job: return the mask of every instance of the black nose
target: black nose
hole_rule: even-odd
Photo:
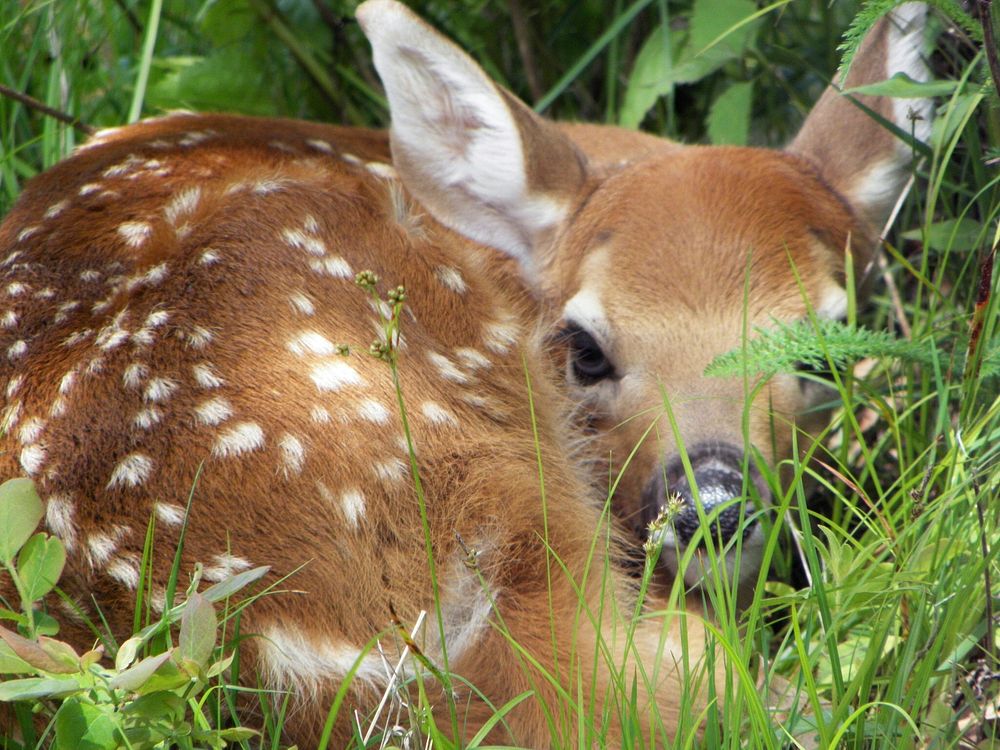
[[[744,507],[748,497],[745,489],[752,485],[762,493],[767,491],[751,461],[748,479],[744,480],[744,455],[733,446],[712,443],[694,447],[688,455],[696,490],[692,487],[679,456],[675,456],[668,460],[665,467],[656,472],[647,486],[644,503],[648,520],[655,518],[664,507],[668,498],[677,497],[680,501],[680,509],[675,512],[671,521],[676,540],[683,545],[689,544],[700,527],[702,517],[710,517],[713,522],[702,539],[708,536],[725,544],[740,534],[746,535],[755,525],[752,510]],[[699,514],[697,506],[699,500],[704,515]]]
[[[726,542],[735,536],[740,529],[742,512],[743,482],[742,474],[727,467],[712,466],[693,470],[698,497],[705,515],[710,517],[720,508],[713,520],[710,530],[712,538]],[[673,520],[675,531],[682,544],[688,544],[700,526],[700,520],[696,505],[695,494],[686,476],[682,475],[678,481],[670,486],[667,494],[680,496],[683,505]]]

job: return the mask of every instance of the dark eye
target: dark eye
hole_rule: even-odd
[[[582,385],[591,385],[615,375],[615,368],[593,336],[576,324],[569,324],[560,332],[560,337],[568,343],[570,362],[574,376]]]

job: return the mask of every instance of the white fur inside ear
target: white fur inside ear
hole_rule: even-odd
[[[386,0],[371,0],[358,8],[358,17],[372,45],[374,61],[389,98],[392,120],[391,131],[395,164],[405,184],[437,219],[477,241],[496,247],[530,267],[532,236],[558,222],[564,214],[561,205],[542,195],[530,195],[523,146],[519,126],[499,89],[467,55],[400,4]]]
[[[889,29],[886,78],[902,73],[916,81],[923,82],[930,79],[930,72],[924,56],[924,40],[928,8],[924,3],[910,2],[899,6],[889,14]],[[932,101],[928,99],[910,99],[898,98],[893,101],[893,119],[895,124],[907,133],[912,133],[918,140],[926,142],[930,137],[932,114]],[[909,151],[909,146],[900,142],[900,148]]]

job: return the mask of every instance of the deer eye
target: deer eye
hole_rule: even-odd
[[[577,381],[583,385],[593,385],[600,381],[616,375],[615,368],[593,336],[577,324],[571,323],[565,326],[560,333],[560,338],[567,343],[569,352],[569,359],[573,374]]]

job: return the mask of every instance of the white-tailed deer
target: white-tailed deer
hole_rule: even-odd
[[[667,737],[690,718],[677,715],[688,687],[678,664],[699,662],[705,645],[700,627],[647,618],[626,635],[633,594],[612,548],[592,541],[606,530],[573,410],[582,401],[616,470],[651,420],[628,420],[669,398],[705,501],[742,493],[744,385],[703,378],[705,364],[756,325],[844,311],[843,256],[849,246],[863,265],[904,174],[910,151],[834,91],[827,94],[787,152],[683,146],[610,128],[549,124],[491,81],[465,54],[394,1],[370,0],[358,9],[392,108],[391,142],[380,132],[220,115],[177,114],[100,134],[70,158],[33,181],[0,229],[3,422],[0,474],[32,476],[46,503],[46,524],[70,550],[62,586],[85,615],[102,615],[119,638],[129,634],[147,524],[156,518],[153,595],[161,598],[190,492],[194,492],[183,555],[184,571],[201,561],[207,581],[265,563],[298,592],[263,597],[245,612],[243,673],[298,693],[287,732],[304,747],[315,743],[337,688],[356,667],[347,705],[370,711],[386,686],[382,660],[361,650],[374,636],[430,612],[420,644],[439,665],[447,651],[460,733],[473,736],[496,706],[533,689],[494,731],[495,738],[535,748],[571,740],[579,725],[561,709],[583,694],[615,743],[617,709],[602,707],[617,683],[660,716],[640,723]],[[669,427],[641,446],[614,499],[621,518],[637,528],[658,509],[668,489],[689,496]],[[380,330],[385,307],[355,287],[356,272],[377,273],[380,292],[406,285],[397,360],[427,507],[425,534],[389,366],[364,352]],[[880,80],[899,70],[921,77],[916,45],[924,9],[908,5],[876,27],[854,64],[850,83]],[[776,377],[749,408],[750,440],[772,462],[788,455],[793,421],[806,399],[795,378]],[[904,107],[878,98],[866,104],[907,131],[912,126]],[[565,360],[565,378],[552,369],[552,339]],[[344,744],[349,731],[345,709],[333,740]],[[427,536],[437,571],[428,570]],[[444,695],[431,700],[447,716]]]

